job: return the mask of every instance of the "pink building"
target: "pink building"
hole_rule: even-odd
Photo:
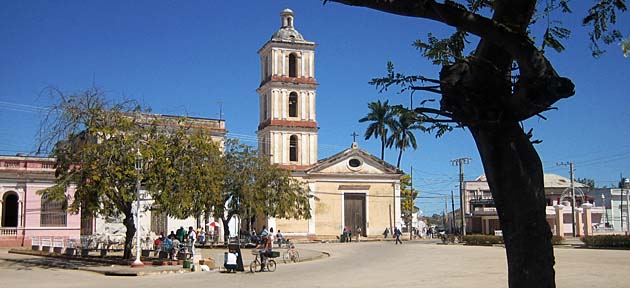
[[[53,185],[54,181],[54,169],[55,159],[51,158],[24,156],[0,156],[0,247],[31,246],[33,239],[47,239],[47,241],[61,241],[69,239],[80,240],[81,222],[80,214],[73,214],[66,212],[65,208],[71,201],[71,193],[67,193],[68,201],[43,201],[41,196],[37,192]]]

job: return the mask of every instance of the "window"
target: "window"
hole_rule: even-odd
[[[65,227],[67,223],[67,214],[66,212],[67,200],[48,200],[48,196],[42,196],[41,201],[41,208],[40,227]]]
[[[362,169],[363,161],[360,159],[356,158],[352,158],[348,160],[347,165],[348,168],[353,171],[359,171]]]
[[[297,135],[294,135],[290,136],[290,143],[289,160],[292,161],[298,161],[298,139]]]
[[[297,58],[296,54],[292,53],[289,56],[289,77],[297,77]]]
[[[356,168],[360,166],[361,166],[361,161],[358,159],[354,158],[349,160],[349,165],[354,168]]]
[[[298,103],[298,96],[296,92],[291,92],[289,96],[289,117],[297,117]]]
[[[291,16],[290,18],[289,16],[287,19],[288,25],[286,26],[290,27],[293,27],[292,20]]]

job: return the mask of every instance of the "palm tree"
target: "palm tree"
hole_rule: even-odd
[[[368,121],[372,122],[367,128],[364,136],[366,141],[373,136],[375,138],[381,138],[381,160],[384,160],[384,152],[386,145],[388,130],[387,128],[393,123],[393,115],[391,107],[388,102],[388,100],[382,103],[379,99],[377,102],[372,102],[367,105],[370,110],[368,115],[360,119],[359,122],[364,122]]]
[[[417,142],[412,130],[428,131],[422,124],[422,121],[416,117],[416,115],[413,111],[406,109],[401,106],[392,106],[392,111],[397,117],[390,126],[392,130],[392,135],[387,140],[386,146],[390,148],[393,144],[399,151],[397,162],[397,168],[400,168],[400,164],[403,153],[405,149],[410,147],[417,150]]]

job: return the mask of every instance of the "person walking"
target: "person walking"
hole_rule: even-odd
[[[402,240],[401,242],[400,237],[402,234],[401,230],[397,227],[395,227],[394,232],[395,242],[396,246],[400,241],[401,246],[402,244]]]

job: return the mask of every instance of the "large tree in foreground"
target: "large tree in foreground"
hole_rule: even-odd
[[[136,152],[147,150],[147,140],[156,135],[149,125],[137,125],[135,114],[139,109],[131,102],[109,103],[101,89],[93,88],[79,93],[67,95],[55,89],[48,90],[58,101],[51,109],[42,126],[41,149],[53,146],[51,155],[57,159],[55,185],[40,192],[48,199],[59,200],[69,187],[74,187],[73,201],[69,205],[70,212],[117,218],[121,216],[126,230],[124,249],[124,259],[130,259],[133,245],[133,238],[137,229],[135,225],[133,209],[136,198],[136,185],[139,175],[135,168]]]
[[[558,75],[544,53],[545,46],[562,51],[561,38],[567,37],[570,31],[555,25],[555,19],[537,22],[547,26],[542,37],[542,49],[535,44],[529,27],[542,17],[550,17],[554,11],[571,12],[567,0],[545,1],[537,8],[538,0],[500,0],[492,1],[474,0],[438,2],[431,0],[331,0],[329,1],[370,8],[399,15],[429,19],[454,27],[457,31],[448,39],[439,39],[430,34],[427,42],[417,40],[416,45],[428,59],[442,66],[438,79],[430,79],[420,76],[408,76],[392,73],[382,79],[376,79],[374,83],[381,86],[400,85],[406,90],[435,92],[441,95],[440,107],[416,107],[415,112],[438,123],[450,122],[467,127],[475,140],[499,215],[506,249],[510,287],[555,287],[554,258],[550,228],[545,218],[545,197],[543,188],[543,172],[540,159],[532,144],[530,132],[525,132],[520,122],[549,110],[559,100],[574,95],[574,84],[568,79]],[[595,2],[583,22],[593,26],[591,37],[595,55],[601,52],[598,43],[600,39],[607,44],[620,40],[622,34],[609,28],[616,20],[616,12],[627,10],[624,0],[604,0]],[[479,40],[469,56],[462,55],[470,34],[477,36]]]

